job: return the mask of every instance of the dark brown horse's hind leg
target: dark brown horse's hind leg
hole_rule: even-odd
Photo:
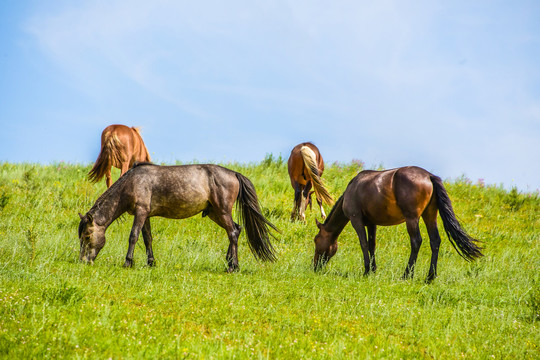
[[[409,260],[403,276],[403,279],[413,278],[414,274],[414,268],[416,263],[417,257],[422,241],[419,226],[419,218],[405,220],[406,224],[408,233],[410,237],[411,247],[411,252]]]
[[[426,281],[428,283],[432,282],[437,276],[437,266],[439,250],[440,245],[441,241],[440,235],[438,230],[436,222],[430,224],[426,223],[427,228],[430,241],[431,252],[432,252],[430,268]]]
[[[368,234],[368,249],[370,260],[370,270],[371,272],[375,272],[377,267],[376,264],[375,258],[376,236],[376,225],[369,225],[367,226]]]
[[[295,221],[299,219],[300,217],[300,205],[301,201],[302,191],[301,187],[299,183],[295,182],[294,191],[295,189],[294,200],[294,204],[293,209],[291,215],[291,221]]]
[[[299,207],[299,211],[300,215],[299,217],[301,221],[306,221],[306,212],[309,201],[309,194],[312,187],[312,184],[310,179],[306,184],[301,192],[301,199]]]
[[[146,249],[147,258],[147,262],[148,266],[153,266],[155,265],[155,261],[152,248],[152,240],[153,242],[151,231],[150,219],[148,218],[147,218],[144,224],[142,229],[142,233]]]

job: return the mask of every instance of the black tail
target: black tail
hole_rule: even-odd
[[[254,186],[248,178],[239,173],[235,173],[239,182],[240,187],[237,199],[237,209],[239,210],[240,220],[244,225],[249,243],[250,248],[255,257],[265,261],[276,261],[275,251],[270,242],[269,236],[274,236],[270,234],[269,228],[279,232],[279,230],[265,218],[261,213],[256,192]]]
[[[450,241],[460,256],[462,256],[465,260],[470,261],[482,256],[481,250],[482,248],[477,246],[475,243],[480,241],[469,236],[461,226],[456,217],[449,197],[444,187],[442,180],[438,176],[431,175],[430,179],[433,184],[436,200],[440,215],[442,219],[445,231],[447,234]]]

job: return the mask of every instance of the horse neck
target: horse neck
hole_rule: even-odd
[[[349,220],[345,215],[342,207],[343,203],[343,194],[337,201],[332,209],[323,225],[325,230],[331,233],[336,236],[340,234],[349,221]]]
[[[106,191],[100,196],[94,205],[89,212],[93,217],[96,224],[105,228],[105,229],[115,220],[127,210],[121,206],[120,199],[120,195],[121,193],[115,183]]]

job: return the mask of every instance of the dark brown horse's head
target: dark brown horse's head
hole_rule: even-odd
[[[319,229],[319,233],[315,237],[314,241],[315,241],[314,269],[316,271],[321,268],[324,264],[328,262],[332,256],[334,256],[337,251],[338,246],[337,241],[337,236],[334,235],[326,230],[324,225],[316,220],[316,224]]]
[[[97,225],[95,223],[92,215],[88,213],[84,215],[79,214],[81,220],[79,225],[78,232],[80,243],[80,260],[87,263],[92,263],[105,244],[105,235],[104,228]]]

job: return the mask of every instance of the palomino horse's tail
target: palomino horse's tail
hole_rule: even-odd
[[[140,143],[145,152],[146,156],[146,159],[141,161],[150,162],[152,161],[150,157],[150,155],[147,148],[146,147],[141,135],[140,131],[140,127],[132,127],[132,129],[138,137],[140,141]]]
[[[310,147],[306,146],[302,146],[300,151],[306,167],[312,182],[315,193],[317,198],[329,205],[333,205],[334,201],[332,197],[326,188],[319,174],[319,172],[316,159],[316,155]]]
[[[467,234],[458,221],[455,214],[449,197],[444,187],[441,179],[435,175],[431,175],[430,178],[434,188],[434,193],[441,218],[443,222],[444,228],[450,241],[460,256],[462,256],[465,260],[470,261],[482,256],[481,249],[475,243],[480,241]]]
[[[112,133],[106,133],[104,136],[104,140],[98,157],[93,167],[88,174],[89,180],[95,183],[102,179],[110,168],[114,165],[120,166],[124,160],[123,158],[124,146],[119,140],[116,134]]]
[[[237,201],[237,209],[239,210],[240,222],[242,222],[245,228],[250,248],[255,257],[265,261],[276,261],[275,251],[270,242],[270,228],[279,232],[279,230],[264,217],[261,213],[255,189],[251,181],[240,173],[235,173],[240,185]]]

